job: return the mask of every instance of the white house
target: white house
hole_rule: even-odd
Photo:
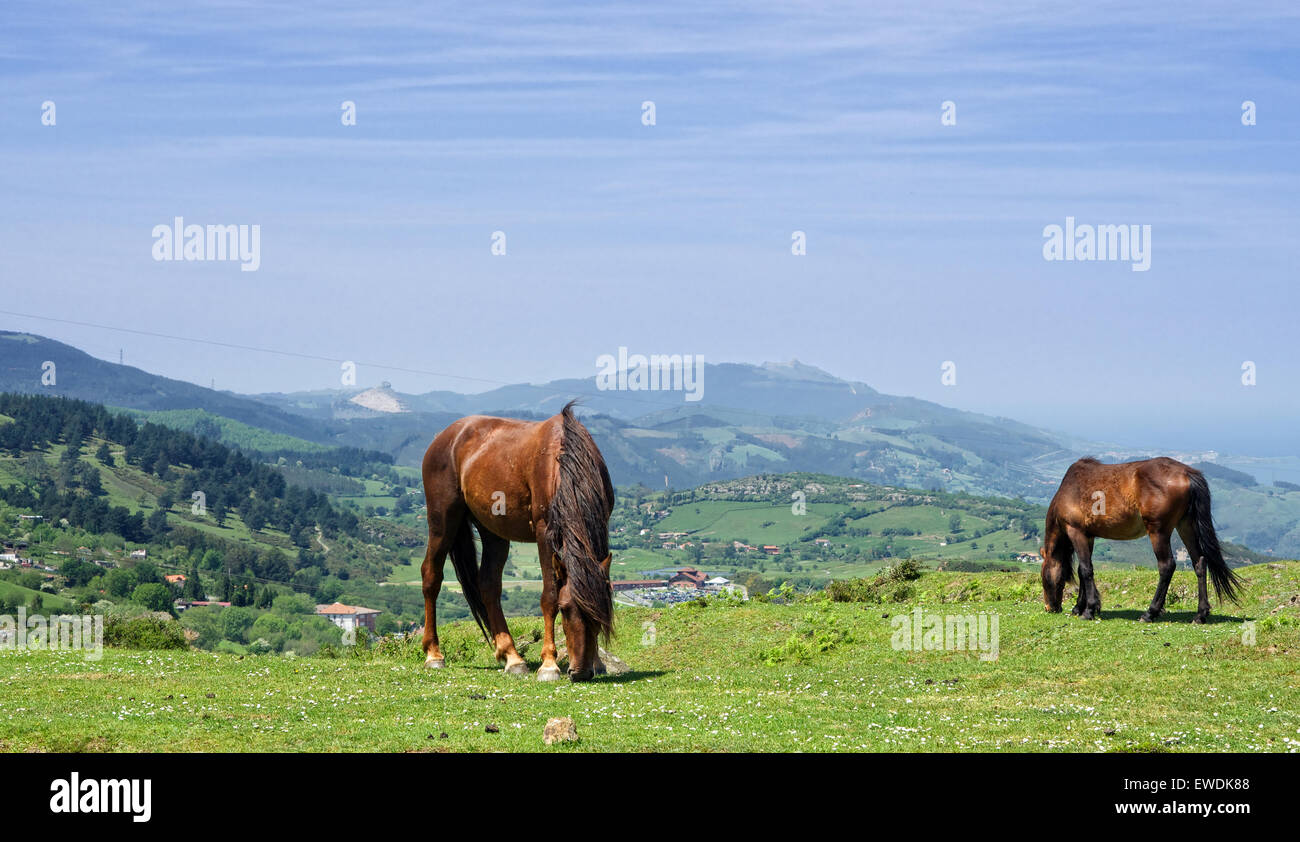
[[[363,626],[372,632],[375,628],[375,617],[382,612],[378,610],[356,606],[350,606],[337,602],[331,605],[316,605],[316,614],[325,617],[338,626],[346,631],[351,631]]]

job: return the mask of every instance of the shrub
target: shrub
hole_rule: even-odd
[[[170,590],[165,585],[157,583],[145,583],[134,588],[130,599],[152,611],[167,611],[171,608],[173,600]]]
[[[818,610],[805,614],[794,632],[782,643],[773,647],[759,650],[758,659],[768,665],[776,665],[784,662],[805,663],[819,655],[830,652],[842,645],[853,643],[853,638],[847,630],[837,625],[825,604]]]
[[[131,618],[109,615],[105,618],[104,637],[105,645],[136,649],[186,649],[188,645],[183,629],[177,621],[154,614]]]
[[[919,564],[911,559],[901,559],[894,565],[882,571],[871,579],[859,578],[830,583],[825,590],[825,594],[831,601],[868,603],[903,602],[910,598],[915,592],[910,583],[920,578],[922,571]]]

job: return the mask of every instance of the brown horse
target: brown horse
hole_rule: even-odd
[[[612,633],[613,603],[609,576],[608,521],[614,505],[614,492],[605,463],[586,428],[574,417],[571,401],[559,414],[539,423],[475,415],[456,421],[435,437],[421,463],[430,535],[422,570],[426,614],[423,641],[427,667],[439,668],[445,665],[436,630],[436,601],[442,582],[444,561],[449,554],[471,612],[508,674],[527,675],[528,667],[515,648],[500,603],[502,576],[510,541],[536,542],[541,566],[544,637],[539,680],[559,679],[554,632],[556,608],[560,610],[568,653],[570,679],[580,682],[605,669],[598,656],[597,636]],[[478,563],[473,534],[475,527],[482,542],[482,563]]]
[[[1072,557],[1077,554],[1080,586],[1078,598],[1072,612],[1085,620],[1099,617],[1101,606],[1090,561],[1095,537],[1125,541],[1148,536],[1158,561],[1159,581],[1152,603],[1139,619],[1149,623],[1163,611],[1167,590],[1176,566],[1170,544],[1171,534],[1176,528],[1191,557],[1198,580],[1198,608],[1192,623],[1205,623],[1210,611],[1206,577],[1207,569],[1218,598],[1236,601],[1241,582],[1225,563],[1212,521],[1210,492],[1203,473],[1171,458],[1162,457],[1108,466],[1088,457],[1075,462],[1067,471],[1047,513],[1041,577],[1046,610],[1060,612],[1065,583],[1073,580]]]

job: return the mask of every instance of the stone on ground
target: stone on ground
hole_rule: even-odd
[[[572,719],[568,717],[550,718],[545,725],[543,738],[546,745],[551,745],[561,742],[575,742],[579,739]]]

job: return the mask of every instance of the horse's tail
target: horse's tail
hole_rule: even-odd
[[[589,433],[573,414],[571,401],[561,410],[562,436],[558,460],[558,480],[548,513],[547,538],[553,551],[561,558],[574,600],[588,622],[595,623],[606,641],[613,632],[613,597],[607,572],[602,564],[609,556],[608,521],[614,505],[614,491],[604,460]]]
[[[1217,598],[1221,601],[1225,598],[1238,603],[1242,583],[1224,560],[1214,526],[1211,510],[1211,497],[1208,484],[1203,473],[1194,469],[1189,471],[1190,495],[1185,517],[1190,525],[1214,586]]]
[[[482,599],[479,587],[479,567],[473,532],[473,519],[467,512],[452,539],[449,553],[458,580],[461,585],[462,593],[472,615],[485,638],[491,642],[487,626],[487,609]]]

